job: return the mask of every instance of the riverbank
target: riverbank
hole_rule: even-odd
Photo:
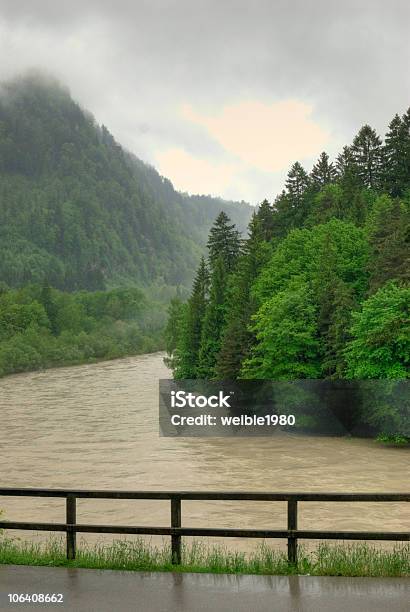
[[[163,328],[165,317],[165,305],[148,299],[140,290],[134,287],[92,292],[81,291],[69,293],[46,287],[31,285],[18,289],[0,289],[0,377],[10,374],[43,370],[57,367],[91,363],[157,351],[164,347]]]
[[[231,551],[221,546],[210,546],[196,542],[183,546],[181,565],[172,565],[171,560],[171,551],[169,545],[155,546],[142,539],[132,540],[118,540],[109,545],[79,546],[76,560],[68,561],[66,557],[65,544],[63,540],[53,539],[41,544],[3,538],[0,542],[0,564],[81,568],[138,571],[161,571],[226,574],[285,575],[380,577],[397,577],[410,576],[410,545],[395,546],[392,550],[383,550],[367,544],[340,544],[332,545],[321,543],[312,551],[299,550],[299,560],[297,564],[289,564],[285,553],[271,548],[265,544],[260,545],[256,551],[249,553]]]

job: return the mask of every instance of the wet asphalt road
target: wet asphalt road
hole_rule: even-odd
[[[130,611],[153,612],[256,612],[263,611],[296,612],[382,612],[408,612],[410,608],[410,578],[364,578],[285,576],[245,576],[198,574],[123,572],[118,571],[16,566],[1,565],[0,570],[0,610],[71,610],[77,612],[126,612]],[[54,593],[63,595],[63,604],[9,603],[9,593]]]

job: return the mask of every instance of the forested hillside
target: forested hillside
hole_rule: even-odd
[[[410,258],[410,110],[401,116],[397,115],[390,122],[384,142],[369,125],[362,127],[350,146],[346,146],[334,162],[324,151],[309,173],[297,161],[289,170],[284,191],[271,202],[264,200],[250,222],[247,241],[241,241],[236,228],[224,213],[220,214],[209,235],[207,261],[201,260],[189,299],[185,304],[176,299],[171,302],[167,336],[169,360],[176,378],[251,379],[349,378],[353,379],[378,378],[400,379],[409,377],[410,345]]]
[[[225,201],[205,196],[188,196],[175,191],[170,181],[162,177],[152,168],[121,148],[104,126],[100,127],[90,114],[73,101],[66,89],[53,80],[36,74],[0,85],[0,280],[12,287],[24,286],[28,283],[48,284],[57,288],[71,291],[81,289],[95,290],[129,285],[164,287],[189,286],[196,266],[205,247],[207,232],[219,210],[225,210],[241,228],[245,229],[251,214],[250,205]]]

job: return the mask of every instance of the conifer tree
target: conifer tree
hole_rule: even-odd
[[[386,133],[384,151],[383,184],[388,193],[394,197],[403,195],[406,189],[410,188],[410,140],[409,125],[406,120],[406,116],[409,116],[410,110],[401,119],[397,113],[389,125],[389,131]]]
[[[171,299],[168,309],[168,318],[164,333],[165,341],[165,346],[168,357],[164,359],[165,364],[172,369],[175,370],[178,366],[179,357],[178,348],[181,342],[181,337],[184,321],[186,314],[187,305],[182,302],[179,296],[177,296]]]
[[[382,142],[376,131],[366,124],[360,129],[353,141],[351,149],[356,166],[357,166],[359,175],[363,183],[367,188],[376,189],[380,186],[382,171]]]
[[[410,281],[410,205],[408,201],[393,200],[386,195],[382,195],[376,201],[367,223],[368,234],[373,253],[369,267],[371,276],[370,281],[370,287],[373,292],[383,285],[386,281],[394,279],[405,283]]]
[[[311,173],[311,177],[313,184],[316,189],[320,189],[326,185],[335,181],[337,176],[337,172],[335,167],[333,163],[329,161],[329,157],[326,152],[322,152],[318,160],[314,166]]]
[[[239,233],[236,229],[234,224],[230,224],[230,219],[223,210],[218,216],[212,228],[211,228],[207,245],[209,254],[209,261],[211,269],[215,268],[217,260],[221,257],[225,270],[229,273],[234,269],[240,250],[240,242]]]
[[[187,305],[186,313],[181,324],[180,340],[176,350],[177,350],[176,368],[174,374],[175,378],[196,378],[198,374],[199,356],[204,319],[208,301],[209,283],[209,274],[204,257],[202,257],[193,285],[193,289]]]
[[[198,378],[210,379],[215,377],[215,367],[217,356],[221,348],[221,338],[225,316],[225,301],[227,281],[227,272],[223,257],[219,256],[213,264],[209,299],[204,316],[200,343],[198,367],[196,371]]]
[[[337,156],[336,163],[336,167],[338,178],[341,179],[348,173],[357,172],[357,168],[355,162],[354,156],[352,150],[352,148],[348,146],[344,146],[342,152]]]
[[[258,221],[258,225],[260,233],[262,239],[266,241],[270,241],[277,231],[275,225],[275,212],[273,207],[266,198],[264,199],[258,208],[256,215]],[[251,234],[254,231],[250,226]],[[254,217],[251,222],[254,222]]]
[[[284,191],[276,198],[274,206],[277,212],[278,226],[280,229],[280,235],[285,235],[290,229],[302,226],[309,213],[309,194],[310,180],[308,175],[302,166],[299,162],[295,162],[292,166],[288,173],[286,181],[286,191]]]
[[[298,209],[302,208],[304,195],[309,185],[309,178],[305,170],[299,162],[295,162],[292,166],[287,176],[286,183],[287,192],[289,196],[291,205],[294,209]]]
[[[249,225],[248,235],[243,254],[239,260],[236,273],[232,277],[227,293],[226,323],[223,331],[220,351],[218,355],[215,371],[217,379],[236,379],[239,375],[242,363],[247,358],[255,336],[249,329],[252,314],[256,311],[256,301],[251,291],[252,285],[267,257],[267,241],[271,235],[272,223],[266,199],[263,204],[253,216]]]
[[[324,334],[324,352],[322,366],[322,375],[327,378],[341,379],[345,377],[347,364],[344,351],[347,344],[351,338],[350,330],[352,315],[356,306],[356,302],[354,298],[352,288],[346,283],[338,278],[332,288],[332,294],[331,309],[328,328]]]
[[[338,182],[342,191],[340,203],[340,218],[351,221],[359,225],[363,225],[367,213],[368,205],[367,197],[355,158],[352,147],[345,146],[337,158],[336,165],[338,176]]]

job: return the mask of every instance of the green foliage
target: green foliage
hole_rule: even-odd
[[[240,250],[240,245],[239,234],[234,225],[229,223],[229,217],[222,211],[218,216],[210,231],[207,245],[209,254],[209,260],[212,270],[219,265],[219,260],[221,260],[223,265],[228,273],[234,269]]]
[[[372,251],[372,256],[369,267],[371,273],[370,286],[372,291],[376,290],[389,280],[395,280],[406,283],[410,282],[410,200],[401,201],[397,199],[393,199],[384,194],[377,198],[367,221],[366,226]]]
[[[366,187],[375,189],[380,186],[383,169],[383,155],[382,142],[380,138],[376,133],[369,125],[365,125],[359,131],[353,141],[351,149],[354,162],[358,170],[358,174],[363,183]]]
[[[387,445],[402,446],[406,446],[410,444],[410,437],[399,434],[383,434],[383,433],[377,436],[376,441],[381,442]]]
[[[68,293],[47,287],[30,285],[20,289],[3,289],[0,295],[0,376],[2,375],[73,363],[79,363],[101,359],[108,359],[158,349],[162,343],[161,337],[162,321],[151,318],[150,311],[153,305],[148,302],[140,290],[134,288],[90,293],[86,292]]]
[[[237,239],[227,217],[222,214],[212,230],[208,244],[211,272],[210,298],[203,315],[194,317],[201,330],[199,367],[195,366],[198,344],[188,340],[189,308],[182,317],[181,337],[185,338],[184,355],[189,357],[182,370],[174,369],[174,373],[221,379],[250,378],[286,379],[305,378],[403,379],[408,377],[410,348],[409,305],[410,199],[410,110],[400,118],[397,114],[390,125],[384,145],[374,130],[367,125],[360,129],[351,146],[345,146],[334,164],[324,151],[309,175],[298,161],[293,164],[287,176],[285,188],[271,204],[265,198],[250,221],[247,241],[242,242],[240,254],[230,259],[230,253],[238,251]],[[398,398],[382,399],[369,390],[362,403],[363,421],[372,428],[393,436],[407,435],[409,425],[406,409]],[[193,357],[188,353],[194,346]],[[189,368],[190,358],[195,367]]]
[[[311,174],[311,179],[314,185],[317,189],[321,189],[326,185],[335,181],[337,176],[337,171],[333,163],[329,161],[329,157],[326,152],[322,152],[317,162],[313,167]]]
[[[199,361],[197,373],[199,378],[215,378],[215,366],[218,354],[221,348],[222,332],[225,318],[226,308],[226,294],[227,272],[224,259],[220,256],[214,263],[211,281],[211,285],[209,299],[205,312],[202,329],[199,353]]]
[[[284,380],[306,378],[318,378],[320,374],[320,344],[317,338],[316,314],[309,286],[300,279],[294,279],[288,285],[286,289],[279,291],[264,303],[254,317],[254,323],[252,327],[257,341],[251,352],[251,357],[244,362],[242,372],[242,378]]]
[[[172,357],[172,362],[175,378],[197,378],[200,358],[201,341],[205,316],[208,303],[209,285],[209,272],[204,258],[202,258],[194,281],[192,293],[185,310],[177,313],[177,321],[174,317],[175,333],[175,345],[173,351],[167,350]],[[172,325],[172,321],[169,321],[169,325]]]
[[[393,283],[389,283],[381,288],[363,303],[361,311],[353,314],[353,324],[351,329],[352,339],[348,344],[345,352],[347,363],[347,377],[364,379],[369,378],[388,378],[397,379],[409,377],[410,351],[410,287],[401,287]]]
[[[67,90],[52,80],[38,75],[29,75],[24,78],[3,84],[0,91],[0,278],[10,286],[18,287],[31,283],[44,284],[70,291],[85,289],[93,291],[115,286],[149,285],[189,286],[206,242],[206,237],[214,217],[221,210],[227,211],[244,230],[252,210],[247,204],[230,202],[206,196],[190,196],[176,192],[170,182],[148,166],[120,147],[105,126],[98,126],[91,115],[85,112],[71,98]]]

